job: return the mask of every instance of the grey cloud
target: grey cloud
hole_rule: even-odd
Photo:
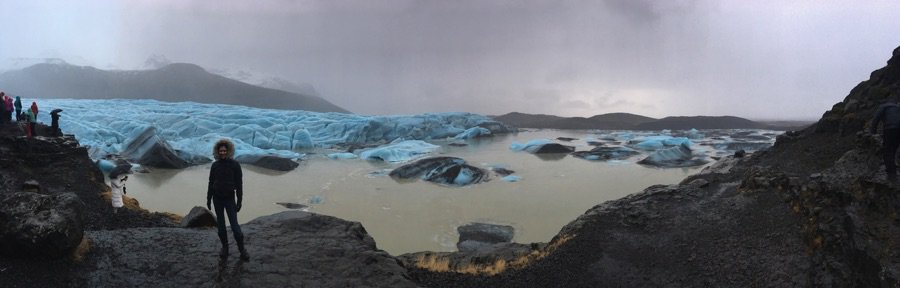
[[[447,111],[468,111],[487,114],[501,114],[514,111],[579,117],[611,112],[627,112],[656,117],[671,115],[734,115],[751,118],[817,117],[875,69],[882,67],[900,34],[900,21],[891,11],[900,11],[900,1],[869,1],[848,6],[835,2],[792,2],[604,0],[536,1],[417,1],[413,0],[355,1],[272,0],[264,1],[192,1],[170,0],[107,2],[96,0],[90,6],[119,11],[116,17],[105,17],[106,28],[84,27],[74,31],[107,31],[109,41],[94,34],[75,51],[99,51],[92,61],[99,64],[113,62],[137,68],[152,54],[161,54],[175,62],[192,62],[208,68],[228,68],[260,71],[314,86],[323,97],[351,111],[368,114],[404,114]],[[42,23],[39,15],[36,19],[16,18],[17,23]],[[29,44],[15,51],[28,51],[38,44]]]

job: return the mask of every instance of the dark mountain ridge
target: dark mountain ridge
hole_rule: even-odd
[[[758,122],[743,118],[732,116],[675,116],[658,119],[629,113],[611,113],[596,115],[588,118],[580,117],[564,117],[540,114],[530,114],[514,112],[498,116],[490,116],[494,119],[503,123],[521,128],[562,129],[592,129],[615,130],[654,130],[671,129],[678,130],[699,129],[765,129],[786,131],[791,130],[796,130],[813,123],[795,122],[774,122],[770,123]]]
[[[154,99],[164,101],[190,101],[202,103],[229,104],[263,108],[349,113],[350,112],[317,96],[306,95],[256,86],[207,72],[201,66],[185,63],[175,63],[153,70],[131,70],[109,71],[87,66],[79,66],[57,63],[41,63],[18,70],[8,71],[0,74],[0,87],[9,94],[35,98],[110,99]]]

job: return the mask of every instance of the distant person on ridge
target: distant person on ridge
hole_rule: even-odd
[[[21,113],[22,107],[20,96],[16,96],[15,102],[14,102],[16,118],[16,122],[21,121],[22,117]]]
[[[898,146],[900,146],[900,105],[894,102],[889,102],[881,105],[873,117],[869,133],[876,134],[879,123],[883,122],[882,134],[883,144],[883,159],[886,173],[888,178],[892,180],[896,179],[896,166],[895,159]]]
[[[242,172],[240,164],[233,159],[235,151],[234,145],[229,139],[222,139],[215,143],[213,151],[215,160],[210,170],[207,197],[207,208],[211,210],[210,202],[214,203],[219,237],[222,247],[219,255],[222,260],[227,258],[229,250],[224,210],[231,225],[232,232],[240,252],[240,259],[244,261],[250,260],[244,246],[244,238],[236,214],[241,210],[243,193],[242,188]]]

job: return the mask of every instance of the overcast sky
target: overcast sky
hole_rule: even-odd
[[[194,63],[210,69],[245,69],[313,85],[322,97],[353,112],[367,114],[412,114],[426,112],[465,111],[491,115],[518,112],[586,117],[611,112],[626,112],[649,116],[733,115],[754,119],[817,119],[874,70],[883,67],[900,41],[900,1],[752,1],[604,0],[582,1],[493,1],[371,0],[349,1],[198,1],[174,0],[80,1],[0,0],[0,59],[19,57],[56,57],[101,68],[137,69],[154,53],[172,61]]]

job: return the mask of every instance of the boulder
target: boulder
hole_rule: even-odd
[[[309,207],[306,205],[297,203],[281,202],[277,202],[274,204],[280,205],[288,209],[303,209]]]
[[[23,191],[32,192],[39,192],[41,191],[41,187],[40,183],[36,180],[31,179],[33,180],[28,180],[23,183],[22,188]]]
[[[210,210],[199,206],[194,206],[187,215],[182,218],[180,225],[181,227],[188,228],[215,227],[216,225],[216,219]]]
[[[74,193],[66,193],[50,196],[27,192],[18,192],[3,195],[0,201],[0,254],[11,257],[26,258],[43,258],[52,259],[61,258],[68,255],[81,243],[84,233],[82,219],[84,206]]]
[[[457,228],[459,235],[459,240],[457,244],[458,251],[474,251],[484,247],[499,243],[509,243],[512,239],[514,235],[514,229],[512,226],[481,223],[472,223]]]
[[[556,143],[549,143],[544,145],[543,145],[534,152],[532,153],[537,154],[562,153],[570,153],[575,150],[574,146],[569,146]]]
[[[268,169],[280,171],[290,171],[298,167],[300,164],[292,159],[280,157],[272,155],[247,155],[245,154],[236,156],[235,160],[240,163],[248,164]]]

